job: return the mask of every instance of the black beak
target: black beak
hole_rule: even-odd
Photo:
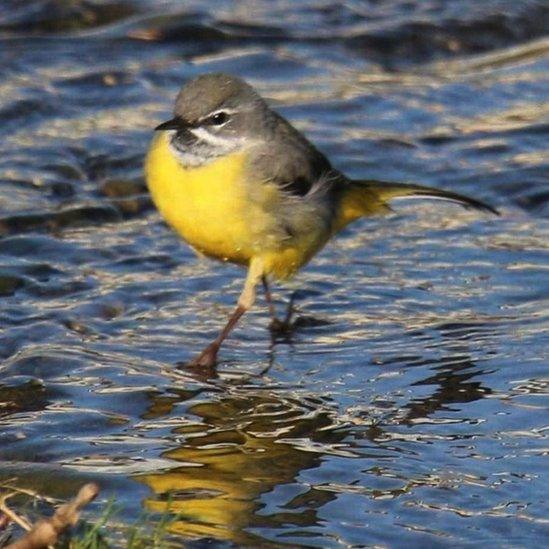
[[[155,131],[166,130],[180,130],[186,127],[187,125],[181,118],[175,117],[155,127]]]

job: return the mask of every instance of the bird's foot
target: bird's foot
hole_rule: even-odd
[[[293,332],[295,325],[293,318],[295,312],[294,303],[296,295],[296,291],[291,294],[284,319],[282,320],[273,315],[271,321],[269,325],[269,329],[272,335],[277,336],[287,336]]]
[[[285,318],[283,321],[275,317],[271,321],[269,325],[269,329],[273,335],[287,335],[293,332],[295,324],[290,318]]]
[[[306,315],[300,315],[291,320],[289,319],[281,320],[274,318],[269,325],[269,328],[273,336],[287,337],[293,334],[301,328],[306,328],[324,326],[331,324],[328,320],[318,318]]]
[[[219,348],[219,345],[212,343],[207,347],[195,358],[187,365],[191,367],[214,368],[217,363],[217,356]]]

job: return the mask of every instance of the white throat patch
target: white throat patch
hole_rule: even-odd
[[[198,167],[211,162],[218,158],[231,153],[244,147],[247,141],[245,137],[223,137],[215,135],[204,128],[198,127],[187,130],[197,139],[192,143],[188,143],[183,146],[178,146],[176,141],[177,130],[170,131],[169,142],[170,149],[184,167]]]

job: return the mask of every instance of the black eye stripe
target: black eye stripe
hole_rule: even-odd
[[[223,111],[221,111],[214,114],[203,120],[202,124],[207,125],[221,125],[225,123],[229,120],[229,114]]]

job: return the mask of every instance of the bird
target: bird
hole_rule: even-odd
[[[284,322],[277,319],[269,286],[270,282],[289,279],[318,253],[330,239],[351,223],[363,217],[391,212],[390,200],[403,197],[418,197],[447,200],[461,205],[498,215],[497,210],[483,202],[457,193],[416,184],[349,178],[331,164],[327,157],[284,117],[271,108],[255,89],[241,78],[225,73],[205,73],[187,82],[178,93],[172,118],[157,126],[145,160],[145,177],[153,202],[166,222],[198,253],[214,259],[244,266],[247,272],[243,288],[234,310],[219,334],[189,365],[208,368],[215,368],[220,347],[244,313],[254,305],[258,284],[263,285],[274,329],[284,327]]]

